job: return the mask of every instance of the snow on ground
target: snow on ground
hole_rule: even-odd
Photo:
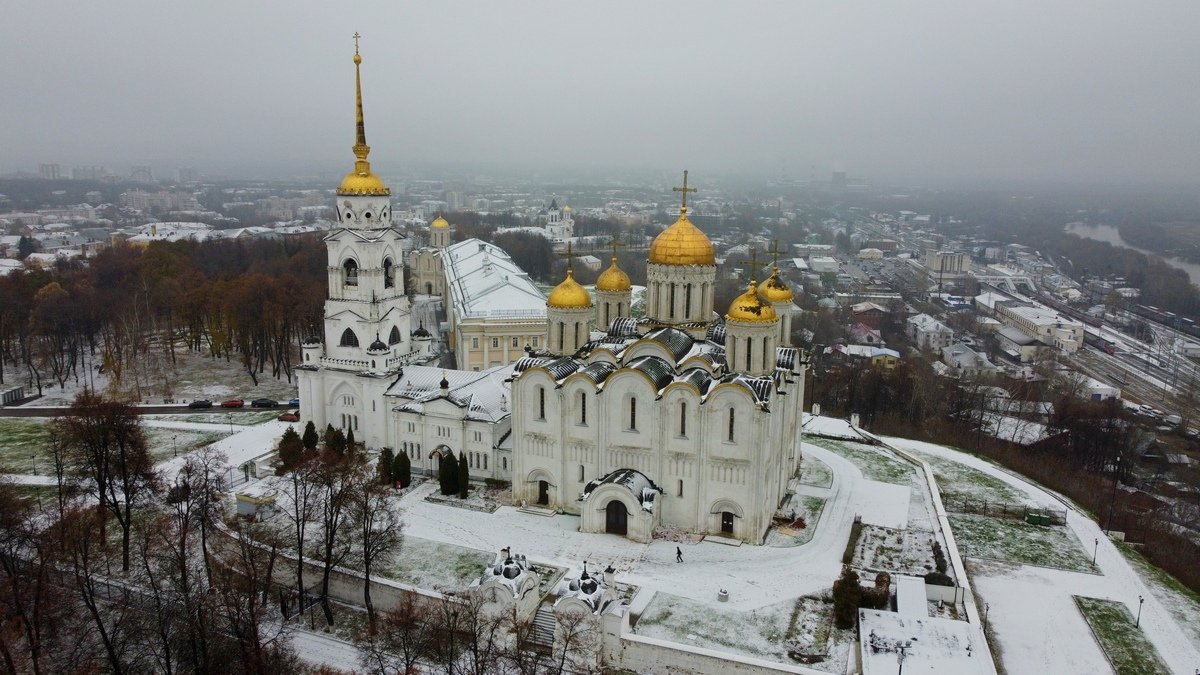
[[[806,413],[803,415],[802,430],[804,434],[809,434],[823,437],[861,441],[864,437],[849,424],[847,420],[829,417],[817,416]]]
[[[1091,544],[1086,549],[1095,547],[1100,575],[998,562],[971,560],[970,568],[978,602],[987,615],[999,644],[1003,666],[1010,673],[1091,673],[1111,671],[1106,660],[1075,604],[1072,596],[1106,598],[1122,602],[1136,613],[1139,595],[1145,597],[1140,627],[1175,673],[1193,673],[1200,664],[1200,646],[1171,613],[1170,599],[1159,598],[1094,521],[1079,512],[1059,496],[979,458],[941,446],[899,438],[888,438],[887,442],[906,450],[913,450],[955,461],[994,477],[1026,495],[1033,502],[1057,508],[1068,507],[1068,527],[1079,541]]]
[[[299,425],[285,422],[272,421],[249,427],[234,427],[237,432],[211,444],[211,447],[225,454],[227,464],[235,470],[244,463],[273,451],[284,431],[290,426],[296,427],[297,432],[303,431]],[[162,470],[168,482],[173,481],[186,460],[186,456],[182,455],[157,464],[158,468]],[[198,424],[196,423],[173,423],[177,424]]]

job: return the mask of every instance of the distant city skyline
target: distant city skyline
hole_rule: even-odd
[[[548,3],[405,6],[368,2],[331,12],[328,5],[302,2],[280,7],[218,1],[193,7],[134,2],[73,7],[67,14],[53,3],[22,6],[18,20],[0,26],[0,89],[6,92],[5,123],[0,129],[0,173],[37,170],[40,163],[58,163],[67,177],[74,166],[150,166],[163,178],[184,167],[236,177],[335,176],[353,161],[353,32],[362,32],[365,116],[373,163],[383,172],[407,175],[417,169],[656,174],[686,166],[698,174],[828,179],[835,169],[879,183],[1098,182],[1186,185],[1200,183],[1200,140],[1193,128],[1200,105],[1200,82],[1192,75],[1200,4],[1173,1],[1143,5],[1073,2],[1039,5],[930,3],[858,6],[770,3],[747,6],[710,3],[570,5]]]

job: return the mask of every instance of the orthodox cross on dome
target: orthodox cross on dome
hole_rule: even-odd
[[[688,185],[688,171],[684,169],[683,176],[683,187],[672,187],[673,191],[682,193],[681,211],[681,215],[686,215],[687,205],[687,193],[691,192],[696,193],[697,189],[693,187],[689,189]]]
[[[357,55],[359,52],[359,43],[360,35],[356,30],[356,33],[352,36],[355,42],[355,54]]]
[[[776,272],[778,269],[778,264],[779,254],[782,252],[779,248],[779,240],[775,238],[773,246],[769,251],[773,256],[773,267]]]
[[[573,258],[582,256],[581,254],[575,253],[572,247],[572,243],[568,241],[567,251],[564,253],[558,253],[555,255],[566,259],[567,263],[567,271],[569,275],[573,274],[572,261]]]
[[[756,282],[757,260],[757,249],[753,247],[750,251],[751,256],[750,283],[753,288]]]
[[[617,249],[620,247],[625,247],[628,245],[620,241],[618,234],[614,234],[610,241],[610,246],[612,250],[612,258],[615,263],[617,256]]]

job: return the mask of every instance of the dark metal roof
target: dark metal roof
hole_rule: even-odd
[[[593,383],[597,384],[601,383],[617,370],[617,365],[602,361],[597,361],[587,366],[580,371],[583,375],[587,376]]]
[[[548,359],[540,357],[534,357],[526,356],[516,361],[514,368],[514,373],[521,373],[533,367],[539,366],[548,361]]]
[[[581,364],[573,358],[569,357],[562,357],[541,365],[551,374],[554,380],[559,381],[578,370]]]
[[[790,371],[794,370],[799,361],[799,351],[794,348],[783,347],[777,350],[777,360],[776,367]]]
[[[724,345],[726,336],[726,327],[723,321],[721,322],[715,322],[711,324],[706,332],[706,339],[717,344]]]
[[[671,327],[657,329],[646,334],[643,339],[655,341],[662,345],[672,355],[676,364],[689,353],[695,341],[688,333]]]
[[[701,368],[690,368],[679,375],[675,381],[689,383],[696,387],[702,397],[707,391],[713,380],[709,373]]]
[[[608,335],[612,337],[625,337],[638,335],[638,320],[631,317],[622,317],[614,320],[608,331]]]
[[[674,369],[670,363],[656,356],[643,356],[625,366],[640,371],[647,375],[654,384],[656,391],[660,391],[671,382],[674,376]]]

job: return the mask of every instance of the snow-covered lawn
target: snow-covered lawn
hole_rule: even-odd
[[[1135,619],[1123,603],[1103,599],[1075,596],[1075,601],[1097,640],[1119,675],[1133,675],[1152,674],[1170,675],[1170,671],[1162,661],[1155,648],[1135,624]]]
[[[450,544],[437,542],[405,535],[400,551],[389,566],[380,568],[377,573],[401,582],[427,589],[440,590],[460,590],[469,586],[472,580],[482,575],[485,566],[494,560],[496,552],[483,551]]]
[[[272,420],[289,408],[282,407],[271,410],[240,410],[233,412],[205,413],[152,415],[143,416],[147,419],[169,422],[180,422],[218,424],[232,424],[236,426],[249,426]]]
[[[1025,495],[998,478],[960,463],[930,453],[914,452],[920,457],[929,463],[934,473],[945,507],[950,511],[960,511],[953,504],[964,500],[983,501],[994,503],[1025,504],[1028,500]]]
[[[685,644],[788,663],[797,663],[788,656],[789,651],[826,655],[825,660],[810,665],[815,668],[840,673],[844,672],[853,631],[839,631],[832,626],[832,604],[826,600],[810,597],[787,600],[748,611],[739,611],[721,605],[715,606],[659,591],[655,595],[638,620],[634,630],[638,634]]]
[[[822,438],[807,438],[805,442],[825,448],[847,459],[859,468],[866,479],[901,485],[910,485],[915,474],[915,466],[894,456],[892,452],[883,447],[847,441]]]
[[[50,472],[50,459],[46,452],[50,437],[49,418],[0,418],[0,473],[33,474],[35,468],[41,472]],[[35,454],[39,459],[34,459]]]
[[[800,470],[798,478],[800,482],[809,485],[826,488],[831,487],[833,478],[832,472],[828,465],[807,453],[802,456]]]
[[[200,447],[211,444],[229,435],[227,432],[145,427],[144,432],[151,456],[156,462],[172,458],[177,455],[183,455]]]
[[[1021,521],[968,514],[951,514],[949,518],[953,532],[963,555],[1080,572],[1097,572],[1089,554],[1082,547],[1073,533],[1065,527],[1032,525]]]

